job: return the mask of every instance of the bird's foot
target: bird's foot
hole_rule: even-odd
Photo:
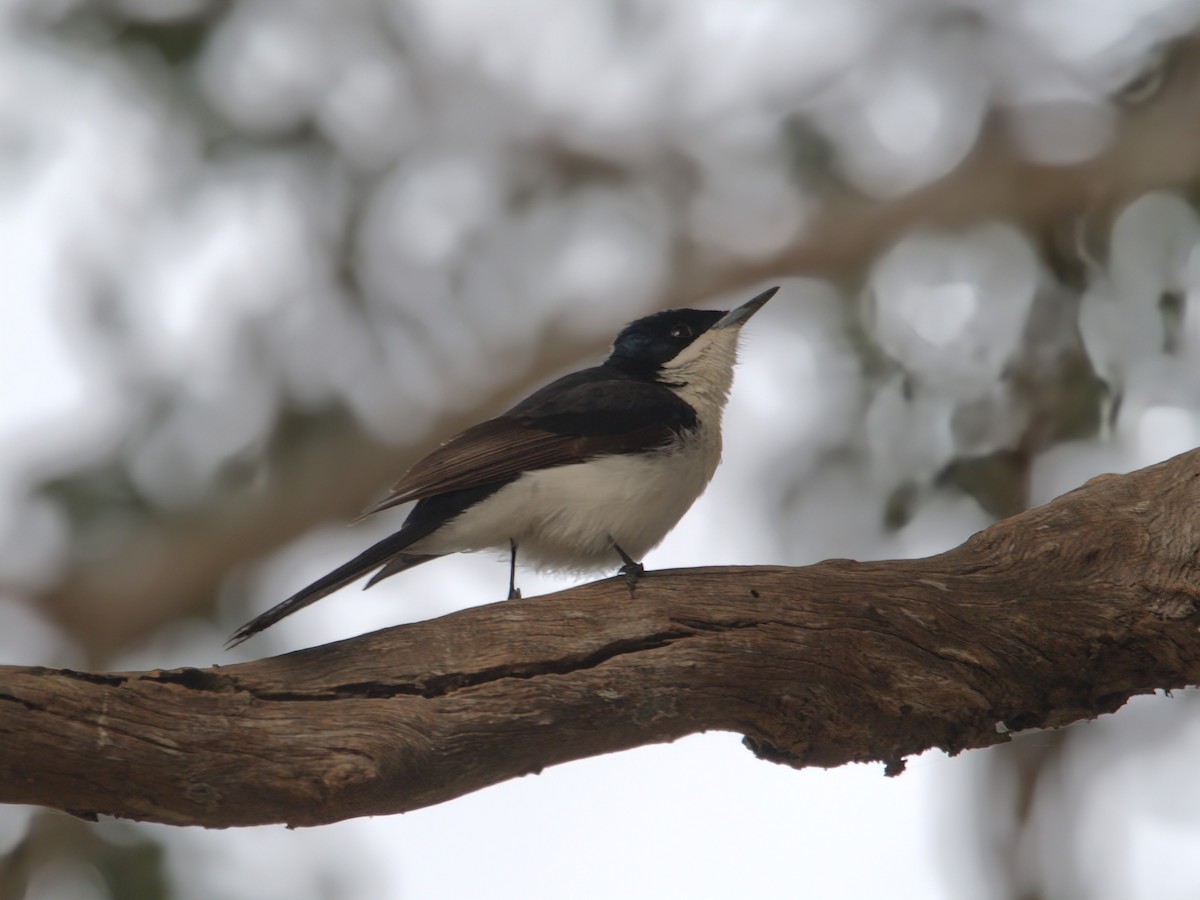
[[[618,571],[618,575],[625,577],[627,585],[631,598],[635,596],[635,588],[638,581],[645,573],[643,564],[635,562],[631,562],[622,566]]]
[[[506,600],[518,600],[522,599],[522,594],[519,588],[511,586]]]
[[[640,577],[645,574],[645,569],[642,563],[636,561],[625,552],[614,540],[613,548],[620,557],[623,563],[617,574],[625,577],[631,598],[634,596],[636,584]]]

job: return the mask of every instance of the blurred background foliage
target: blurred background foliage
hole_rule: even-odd
[[[1101,4],[1090,0],[751,0],[290,0],[9,0],[0,4],[0,629],[0,662],[118,668],[211,665],[230,629],[396,525],[395,519],[338,528],[432,444],[564,370],[598,358],[621,323],[661,307],[737,303],[769,281],[785,290],[747,334],[720,476],[650,566],[924,555],[948,548],[990,521],[1052,498],[1100,472],[1134,469],[1200,444],[1200,217],[1200,88],[1196,0]],[[548,800],[530,780],[493,790],[494,801],[298,834],[271,828],[219,835],[0,808],[0,898],[467,896],[693,896],[1196,897],[1200,890],[1193,755],[1200,731],[1192,696],[1135,703],[1112,718],[952,761],[927,754],[893,789],[846,772],[793,773],[725,755],[717,735],[572,770],[577,781]],[[260,655],[498,598],[503,575],[493,560],[460,560],[361,596],[333,598],[245,650]],[[607,798],[626,801],[656,832],[623,848],[611,831],[633,829]],[[666,856],[713,858],[685,873],[661,871]],[[458,853],[488,874],[476,882],[448,860]],[[839,841],[837,854],[800,859],[824,839]],[[569,581],[528,574],[526,583],[548,590]],[[659,796],[676,773],[695,790]],[[521,820],[517,848],[495,835]],[[921,821],[904,839],[887,826]],[[594,866],[598,842],[615,858]]]

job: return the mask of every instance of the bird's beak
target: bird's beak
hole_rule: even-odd
[[[712,326],[713,330],[736,327],[740,327],[769,300],[775,295],[779,288],[775,286],[768,289],[742,305],[728,312]]]

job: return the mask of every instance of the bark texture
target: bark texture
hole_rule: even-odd
[[[1051,503],[993,525],[950,552],[920,560],[865,562],[834,560],[803,568],[721,568],[650,573],[631,601],[623,579],[609,579],[543,598],[495,604],[257,662],[204,669],[99,674],[0,666],[0,800],[169,823],[219,827],[277,822],[304,826],[415,809],[565,761],[715,729],[739,732],[759,757],[799,767],[881,759],[898,773],[906,756],[935,746],[951,752],[1003,742],[1021,728],[1058,726],[1115,710],[1133,695],[1200,682],[1200,450],[1126,476],[1103,476]]]

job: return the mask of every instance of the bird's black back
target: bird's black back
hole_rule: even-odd
[[[504,418],[513,419],[523,425],[562,435],[593,437],[624,434],[652,425],[664,426],[676,432],[695,427],[696,412],[667,387],[652,378],[606,362],[602,365],[565,375],[535,392],[505,413]]]

